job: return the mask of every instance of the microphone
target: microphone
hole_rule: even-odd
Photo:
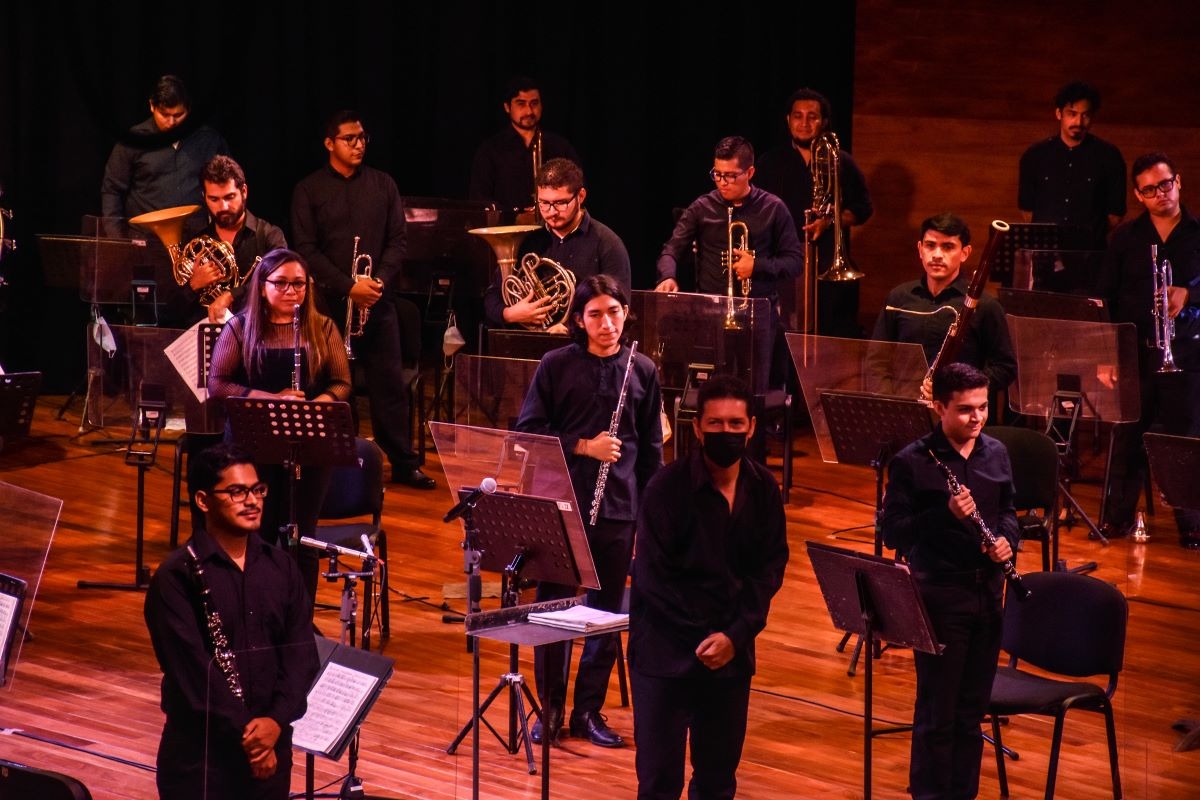
[[[444,524],[462,516],[466,511],[474,507],[480,497],[484,494],[493,494],[497,488],[497,481],[491,477],[484,477],[478,487],[474,489],[447,512],[443,519]]]
[[[303,545],[324,551],[328,554],[338,553],[344,555],[364,559],[372,557],[369,552],[363,552],[344,547],[336,544],[308,537],[301,537],[299,542]]]
[[[362,533],[360,539],[363,544],[365,553],[371,556],[374,556],[374,550],[368,534]]]

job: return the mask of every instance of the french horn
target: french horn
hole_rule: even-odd
[[[523,323],[526,328],[533,330],[545,330],[567,321],[576,286],[576,279],[572,272],[558,263],[535,253],[528,253],[523,257],[515,270],[504,278],[501,288],[502,296],[506,306],[511,306],[522,300],[532,292],[535,300],[547,297],[551,298],[547,315],[543,323]]]

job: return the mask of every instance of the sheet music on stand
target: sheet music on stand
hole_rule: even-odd
[[[293,723],[293,746],[302,751],[334,760],[339,760],[392,676],[394,663],[392,659],[322,637],[316,637],[321,668],[308,693],[308,702],[305,715]]]
[[[9,661],[15,635],[20,627],[19,622],[27,587],[25,580],[0,572],[0,686],[7,684]]]
[[[4,574],[0,586],[3,604],[8,610],[4,616],[8,631],[0,641],[6,662],[0,676],[15,677],[45,566],[60,517],[63,500],[33,492],[12,484],[0,482],[0,517],[4,522],[4,535],[0,536],[0,573]]]

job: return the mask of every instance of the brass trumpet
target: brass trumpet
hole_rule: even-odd
[[[369,316],[369,307],[357,308],[354,302],[348,298],[346,318],[343,335],[347,358],[351,360],[355,358],[352,346],[352,338],[362,335]],[[373,280],[379,284],[379,280],[372,276],[373,263],[372,257],[368,254],[358,252],[360,237],[355,235],[353,244],[351,277],[356,284],[362,280]]]
[[[1174,321],[1169,314],[1169,292],[1173,279],[1173,271],[1170,261],[1165,258],[1160,262],[1158,258],[1158,245],[1151,244],[1151,257],[1154,270],[1154,303],[1153,314],[1155,321],[1155,345],[1162,353],[1162,360],[1157,372],[1162,373],[1180,372],[1174,360],[1171,342],[1174,337]]]
[[[749,248],[749,234],[748,227],[743,221],[733,221],[733,205],[727,207],[727,249],[721,252],[721,264],[727,275],[727,294],[728,306],[725,323],[726,329],[731,330],[741,329],[741,325],[734,317],[734,288],[736,271],[734,267],[734,251],[741,251],[753,257],[755,252]],[[748,298],[752,287],[751,277],[740,280],[740,290],[743,298]]]

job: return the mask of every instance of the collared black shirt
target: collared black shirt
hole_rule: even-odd
[[[922,346],[928,364],[932,365],[945,340],[946,334],[955,317],[948,309],[929,314],[943,306],[949,306],[961,314],[968,284],[967,278],[960,273],[957,279],[935,297],[929,292],[925,277],[896,286],[887,296],[884,309],[877,319],[871,339],[879,341],[914,343]],[[980,298],[979,303],[970,320],[962,346],[957,355],[956,361],[970,364],[985,372],[993,389],[1005,389],[1016,376],[1017,366],[1003,308],[995,298],[985,293]]]
[[[1018,205],[1021,210],[1032,213],[1032,221],[1080,227],[1091,233],[1090,247],[1104,248],[1109,215],[1120,217],[1126,213],[1127,176],[1125,162],[1118,148],[1104,140],[1089,134],[1076,147],[1068,147],[1060,135],[1056,134],[1029,147],[1020,159]]]
[[[474,156],[470,173],[468,199],[494,204],[498,210],[526,209],[533,205],[535,192],[532,151],[511,124],[506,124],[502,129],[481,143]],[[554,158],[566,158],[581,165],[580,158],[569,141],[559,134],[542,129],[542,164]]]
[[[790,211],[780,198],[756,186],[752,186],[742,204],[734,207],[732,221],[745,223],[749,231],[749,249],[755,250],[755,264],[751,280],[751,297],[776,298],[778,281],[801,276],[803,268],[803,250]],[[729,206],[715,188],[693,201],[679,218],[657,261],[657,282],[676,277],[677,263],[695,244],[698,248],[696,290],[702,294],[727,294],[728,277],[721,264],[721,252],[728,249]]]
[[[981,551],[979,529],[968,519],[958,520],[948,508],[950,494],[946,478],[929,455],[930,450],[952,470],[960,484],[969,489],[982,518],[994,536],[1007,538],[1015,552],[1018,538],[1011,465],[1007,449],[1000,441],[981,433],[968,458],[963,458],[950,444],[939,425],[935,430],[903,448],[888,464],[889,477],[881,522],[885,545],[906,556],[914,571],[933,577],[984,569],[997,581],[1002,573],[1000,566]]]
[[[772,598],[781,587],[789,554],[782,497],[776,480],[767,468],[746,457],[741,460],[732,508],[713,482],[698,446],[688,456],[664,466],[650,482],[638,517],[630,601],[629,658],[640,674],[664,677],[711,675],[715,677],[749,676],[755,673],[755,638],[765,626]],[[735,647],[735,657],[715,672],[702,665],[694,651],[703,639],[715,632],[726,633]]]
[[[577,502],[586,519],[595,490],[601,461],[574,453],[579,439],[589,439],[609,429],[629,359],[630,347],[624,344],[616,355],[601,358],[588,352],[586,348],[574,343],[545,353],[537,367],[514,429],[522,432],[558,436],[565,456]],[[610,465],[599,517],[603,519],[633,521],[636,517],[640,494],[663,461],[661,419],[662,401],[656,366],[650,358],[638,352],[635,360],[617,433],[622,443],[620,459]]]
[[[585,211],[579,227],[562,238],[545,227],[530,233],[522,240],[514,270],[518,269],[522,256],[532,252],[543,258],[552,260],[573,273],[577,285],[592,276],[603,273],[612,276],[628,293],[631,289],[631,269],[630,258],[623,242],[612,229],[596,220]],[[504,303],[498,268],[484,296],[485,309],[488,323],[499,327],[504,325],[503,316]]]

